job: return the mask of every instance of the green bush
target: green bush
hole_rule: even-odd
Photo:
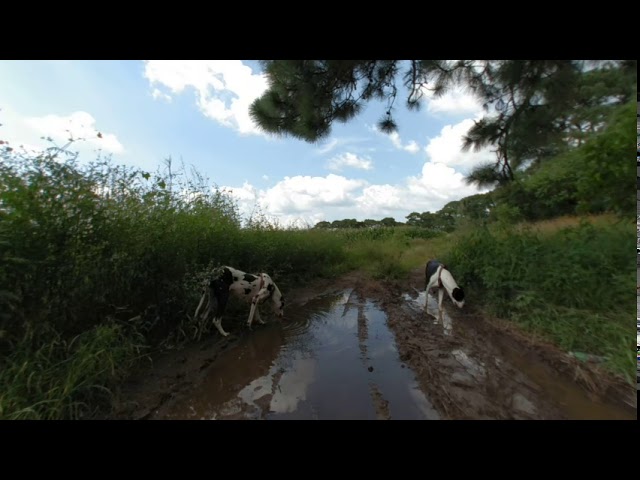
[[[5,149],[0,152],[0,363],[5,367],[0,378],[0,390],[8,392],[1,399],[2,418],[68,418],[90,413],[98,402],[95,394],[115,383],[145,350],[131,347],[164,346],[199,338],[210,329],[191,317],[197,305],[205,275],[212,266],[229,265],[249,271],[268,271],[284,292],[299,282],[340,271],[344,260],[343,239],[326,231],[286,230],[255,219],[243,229],[236,204],[225,191],[210,188],[209,183],[197,174],[188,176],[183,169],[176,171],[168,160],[166,170],[153,173],[115,165],[108,158],[82,165],[75,156],[54,148],[30,157]],[[92,340],[77,350],[89,338],[116,342],[110,347]],[[118,368],[108,368],[111,354],[117,357]],[[81,364],[86,377],[77,377],[74,369]]]
[[[632,362],[628,318],[633,308],[633,299],[631,293],[637,274],[628,260],[628,247],[634,234],[632,226],[625,223],[596,226],[584,223],[577,227],[566,228],[545,236],[528,231],[521,232],[505,231],[495,233],[486,228],[462,237],[443,260],[455,266],[457,279],[474,303],[481,302],[498,316],[511,319],[530,329],[547,337],[566,350],[584,352],[606,357],[608,366],[631,380],[635,362]]]

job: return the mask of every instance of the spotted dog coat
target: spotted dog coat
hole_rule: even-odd
[[[443,311],[442,304],[445,290],[454,304],[460,308],[464,307],[464,292],[457,284],[451,273],[446,266],[437,260],[433,259],[427,262],[425,272],[425,288],[427,297],[425,304],[425,311],[428,304],[428,297],[430,292],[437,290],[438,296],[438,314],[436,318],[442,321]]]
[[[265,273],[250,274],[228,266],[224,266],[218,269],[211,278],[203,294],[194,316],[197,319],[206,297],[207,301],[206,309],[202,315],[202,319],[207,319],[216,305],[213,321],[219,332],[225,337],[229,334],[222,329],[221,321],[229,298],[232,295],[252,304],[247,324],[250,328],[254,315],[259,323],[264,324],[260,316],[257,306],[270,298],[274,312],[278,317],[283,318],[285,298],[269,275]]]

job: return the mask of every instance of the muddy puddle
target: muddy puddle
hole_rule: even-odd
[[[433,318],[437,308],[435,298],[429,297],[429,315],[425,312],[424,273],[418,268],[402,286],[368,279],[354,273],[292,292],[285,319],[281,322],[269,316],[265,325],[256,325],[252,331],[244,329],[245,315],[222,322],[232,335],[223,339],[215,334],[201,343],[158,359],[150,370],[130,382],[117,418],[174,419],[363,419],[476,419],[637,419],[635,391],[602,376],[600,370],[571,358],[554,346],[532,338],[509,325],[486,318],[466,306],[460,311],[445,298],[445,313],[442,323]]]
[[[430,332],[434,338],[441,336],[439,347],[450,345],[448,358],[458,363],[450,371],[450,379],[453,384],[461,385],[485,392],[484,398],[476,403],[476,412],[483,409],[477,407],[482,403],[495,403],[488,410],[494,410],[494,418],[580,419],[635,419],[635,405],[631,408],[606,402],[587,392],[576,384],[568,381],[530,352],[525,345],[515,343],[503,337],[476,330],[478,326],[468,321],[457,322],[446,312],[457,309],[450,304],[445,306],[444,320],[440,323],[432,316],[423,317],[429,322]],[[422,315],[427,297],[425,292],[414,289],[411,294],[402,293],[402,300],[405,310],[411,311],[413,315]],[[437,301],[433,296],[429,296],[427,311],[434,315],[437,311]]]
[[[441,419],[439,415],[419,387],[415,374],[400,358],[393,334],[388,328],[386,314],[371,301],[361,297],[351,288],[339,293],[316,298],[301,306],[290,308],[283,322],[272,321],[243,336],[236,347],[222,353],[208,369],[205,378],[185,395],[163,405],[149,418],[158,419],[395,419]]]

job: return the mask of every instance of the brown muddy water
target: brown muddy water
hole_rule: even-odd
[[[140,399],[140,411],[129,415],[135,418],[164,419],[336,419],[366,420],[371,419],[633,419],[637,418],[636,399],[625,392],[614,399],[587,391],[571,375],[582,370],[576,362],[565,364],[566,355],[548,346],[533,343],[526,337],[504,332],[486,320],[446,304],[443,323],[425,313],[426,293],[415,288],[423,279],[417,275],[411,287],[395,291],[352,278],[332,287],[330,294],[317,295],[313,290],[288,307],[284,321],[272,320],[238,336],[228,349],[210,347],[192,354],[194,362],[174,358],[171,368],[161,366],[147,387],[154,398],[163,391],[162,400],[146,401],[144,394]],[[436,313],[435,299],[430,297],[428,312]],[[181,362],[192,367],[173,369]]]
[[[393,334],[387,327],[385,313],[369,300],[360,298],[354,290],[345,290],[339,294],[320,297],[290,311],[283,322],[272,322],[260,326],[241,340],[238,346],[222,353],[211,366],[204,381],[185,396],[161,407],[151,418],[160,419],[431,419],[441,418],[418,386],[414,372],[400,361]]]

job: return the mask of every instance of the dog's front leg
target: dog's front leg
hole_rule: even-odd
[[[430,292],[433,286],[431,282],[429,282],[426,287],[425,290],[425,302],[424,309],[426,313],[430,313],[428,311],[428,306],[429,302]]]
[[[443,319],[443,304],[444,292],[444,288],[439,288],[438,291],[438,318],[442,323]]]
[[[252,305],[247,324],[250,328],[254,316],[256,312],[257,306],[260,303],[270,294],[267,288],[262,288],[252,299]]]
[[[435,286],[436,285],[430,282],[427,286],[426,290],[425,301],[425,305],[424,307],[426,314],[431,316],[437,319],[437,315],[432,313],[428,311],[429,305],[429,298],[433,292],[432,290]]]
[[[261,324],[265,324],[265,323],[261,318],[258,306],[256,306],[255,313],[255,318],[257,322]]]
[[[252,299],[251,307],[248,320],[247,323],[248,327],[251,328],[251,324],[257,307],[257,296]]]

